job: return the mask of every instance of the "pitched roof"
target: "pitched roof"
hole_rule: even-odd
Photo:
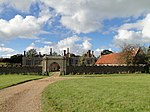
[[[112,54],[103,55],[99,58],[95,64],[97,65],[106,64],[126,64],[125,58],[123,58],[124,53],[110,53]],[[132,56],[136,56],[137,52],[138,54],[139,48],[138,48],[136,49],[132,52]]]
[[[110,53],[112,54],[103,55],[97,60],[96,64],[124,64],[125,63],[123,59],[121,58],[122,56],[121,57],[122,53]]]

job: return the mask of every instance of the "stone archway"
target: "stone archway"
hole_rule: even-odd
[[[51,63],[49,67],[49,71],[53,72],[60,71],[60,65],[58,63],[54,62],[52,63]]]
[[[43,67],[42,68],[43,73],[46,72],[51,72],[51,70],[56,70],[51,68],[57,68],[55,69],[61,71],[59,72],[65,74],[66,72],[66,58],[63,56],[46,56],[44,57],[43,58],[43,62],[42,63]],[[56,66],[58,67],[53,67]],[[59,64],[59,68],[58,66]]]

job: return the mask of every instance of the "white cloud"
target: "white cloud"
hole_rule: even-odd
[[[143,14],[147,14],[150,10],[150,6],[149,8],[150,1],[148,0],[122,0],[104,0],[106,1],[100,0],[75,0],[77,1],[71,0],[24,0],[26,1],[18,0],[0,0],[0,5],[3,4],[7,4],[7,6],[10,6],[20,11],[26,12],[30,9],[32,4],[34,3],[38,3],[39,7],[43,9],[42,11],[41,9],[40,15],[45,15],[38,21],[42,21],[49,17],[49,9],[47,8],[51,7],[55,9],[56,13],[61,15],[61,19],[60,22],[67,28],[77,33],[86,33],[93,32],[102,28],[103,26],[103,22],[105,19],[122,18],[126,18],[132,16],[137,17],[142,15]],[[47,4],[45,5],[41,4],[43,3]]]
[[[50,41],[46,41],[45,38],[40,38],[37,40],[35,40],[35,43],[40,43],[48,45],[51,45],[54,44]]]
[[[19,0],[0,0],[0,4],[6,4],[8,7],[12,7],[20,11],[24,12],[28,12],[31,6],[34,2],[39,1],[37,0],[23,0],[25,1]],[[3,10],[4,10],[4,9],[3,8]]]
[[[26,48],[26,50],[33,49],[31,48],[37,49],[37,52],[41,52],[43,54],[49,54],[50,48],[53,48],[54,51],[60,54],[64,53],[63,52],[63,50],[67,50],[67,48],[70,48],[70,52],[75,54],[79,54],[79,55],[84,53],[88,51],[86,50],[90,50],[92,48],[92,44],[88,41],[92,40],[88,38],[84,38],[84,39],[80,37],[76,36],[71,36],[73,37],[69,37],[59,41],[57,43],[53,43],[50,45],[45,45],[45,46],[40,48],[35,45],[35,43],[33,43]]]
[[[116,36],[115,34],[114,41],[117,45],[121,45],[125,43],[134,44],[143,44],[150,43],[150,31],[149,33],[150,25],[150,14],[146,14],[148,15],[142,20],[138,20],[138,21],[134,23],[130,23],[122,25],[118,30],[118,34]]]
[[[45,33],[46,32],[42,31],[42,24],[43,26],[46,21],[47,23],[47,20],[51,17],[49,16],[41,16],[38,18],[37,18],[33,16],[27,16],[24,18],[20,15],[16,15],[15,17],[8,21],[4,20],[5,19],[0,19],[0,38],[5,38],[7,39],[19,37],[22,38],[35,38],[36,36],[37,35],[41,33]]]
[[[88,40],[86,40],[82,43],[83,49],[87,50],[91,49],[92,45]]]
[[[94,54],[96,57],[100,56],[102,50],[103,52],[104,49],[97,48],[94,52]]]
[[[112,51],[112,48],[108,48],[104,47],[102,48],[98,48],[94,51],[94,55],[97,57],[101,55],[101,53],[103,50],[107,50]]]
[[[46,4],[55,9],[57,13],[59,13],[61,16],[61,22],[65,27],[74,31],[77,33],[87,33],[92,32],[98,30],[102,27],[102,24],[103,20],[107,19],[118,18],[124,18],[132,16],[137,17],[150,11],[150,5],[149,7],[150,1],[150,0],[74,0],[40,0],[42,1]]]
[[[150,6],[149,8],[150,1],[148,0],[104,0],[106,1],[100,0],[75,0],[77,1],[71,0],[24,0],[26,1],[18,0],[0,0],[0,5],[5,4],[8,6],[12,7],[20,11],[26,12],[30,10],[32,4],[37,3],[38,3],[39,6],[43,4],[41,3],[45,3],[44,7],[41,8],[45,9],[41,11],[41,15],[42,14],[44,10],[45,15],[43,17],[42,15],[41,21],[45,20],[45,17],[46,19],[48,15],[45,14],[49,14],[48,7],[50,7],[54,8],[57,13],[61,15],[61,19],[60,21],[65,27],[74,31],[77,33],[87,33],[96,31],[103,27],[103,20],[107,19],[118,18],[124,18],[132,16],[137,17],[142,15],[140,14],[145,14],[149,12],[150,10]]]
[[[69,37],[59,41],[57,44],[57,47],[61,50],[67,49],[68,47],[72,48],[76,46],[74,46],[75,44],[75,43],[81,40],[81,38],[77,36],[71,36],[73,37]]]
[[[6,47],[5,46],[4,44],[0,44],[0,56],[3,57],[9,57],[17,53],[18,52],[14,50],[14,49]]]
[[[31,49],[36,49],[36,47],[35,43],[31,43],[26,49],[26,51],[29,51]]]
[[[51,45],[53,43],[49,41],[44,41],[43,44]]]
[[[0,44],[0,52],[11,53],[15,51],[16,50],[14,50],[10,48],[7,48],[3,45],[5,44]]]
[[[40,11],[39,14],[39,19],[38,17],[39,21],[39,22],[43,23],[44,22],[50,22],[48,20],[53,16],[52,13],[54,12],[50,12],[49,7],[43,4],[39,4]]]

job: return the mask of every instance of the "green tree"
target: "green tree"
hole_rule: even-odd
[[[128,64],[147,64],[147,58],[148,60],[147,55],[147,51],[145,47],[142,47],[138,45],[126,44],[125,44],[122,48],[123,57],[126,63],[126,64],[130,65]]]
[[[128,64],[133,64],[133,60],[134,60],[133,56],[132,52],[133,54],[133,52],[136,48],[136,46],[135,45],[127,44],[129,45],[125,44],[122,46],[122,51],[123,55],[122,59],[123,57],[126,63],[126,64],[130,65]]]
[[[38,54],[37,53],[36,49],[29,49],[31,50],[27,51],[26,55],[27,53],[27,57],[34,57]]]
[[[108,50],[103,50],[101,53],[101,55],[105,55],[113,53],[112,51]]]
[[[21,54],[18,54],[11,56],[10,59],[12,63],[22,63],[22,59],[23,55]]]
[[[147,51],[147,58],[148,58],[147,62],[150,66],[150,45]]]

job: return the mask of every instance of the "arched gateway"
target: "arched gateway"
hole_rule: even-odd
[[[53,72],[58,71],[60,71],[60,65],[58,63],[54,62],[51,64],[50,63],[50,67],[49,70]]]
[[[43,59],[43,72],[47,72],[60,71],[62,73],[66,73],[66,57],[62,56],[44,56]]]

